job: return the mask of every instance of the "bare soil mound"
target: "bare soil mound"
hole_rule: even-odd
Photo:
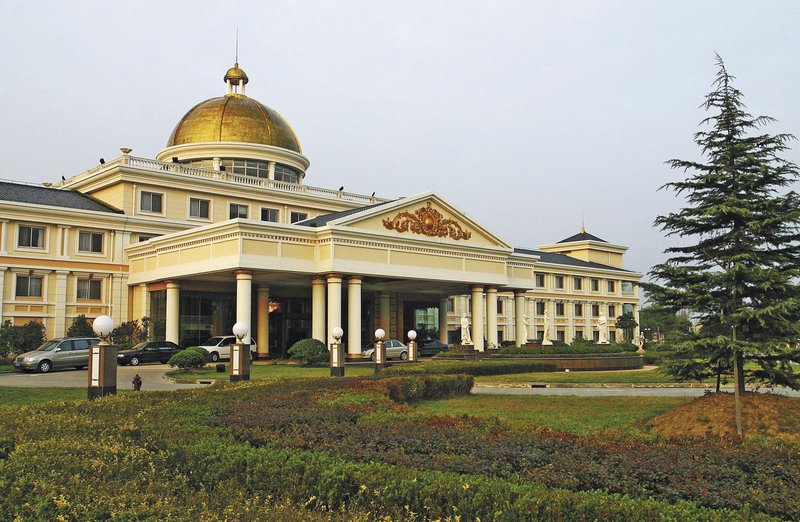
[[[654,432],[669,438],[684,437],[736,437],[734,393],[710,393],[674,410],[654,418],[651,422]],[[745,393],[742,397],[742,409],[743,429],[745,437],[756,436],[764,436],[800,442],[800,398],[792,398],[775,394]]]

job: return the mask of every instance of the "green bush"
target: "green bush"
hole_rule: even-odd
[[[199,353],[204,359],[206,362],[210,362],[211,358],[210,353],[206,348],[198,346],[193,346],[195,347],[187,347],[184,351],[191,351]]]
[[[295,342],[288,351],[291,359],[299,360],[302,366],[328,363],[329,359],[329,352],[325,344],[316,339],[306,339]]]
[[[552,355],[556,354],[575,355],[608,354],[618,354],[636,352],[636,346],[631,349],[624,345],[617,344],[601,345],[597,345],[593,343],[574,343],[570,345],[563,344],[559,346],[538,346],[540,345],[516,347],[514,346],[501,348],[498,355],[504,356],[513,355]]]
[[[173,367],[177,367],[185,371],[189,371],[191,369],[202,368],[205,366],[207,359],[200,351],[193,349],[186,349],[174,354],[168,361],[169,366]]]
[[[41,345],[46,340],[45,328],[42,322],[30,321],[22,326],[16,326],[6,319],[0,326],[0,357],[5,357],[11,354],[25,352],[32,350]]]
[[[92,327],[83,313],[78,315],[79,316],[74,317],[70,326],[67,331],[67,337],[96,337]]]
[[[383,370],[382,376],[395,376],[432,374],[464,374],[474,376],[499,375],[506,374],[540,372],[551,372],[556,370],[555,365],[531,361],[492,361],[482,360],[478,361],[430,362],[425,364],[405,365],[394,365]]]
[[[447,398],[468,395],[473,386],[473,376],[463,375],[424,375],[417,377],[408,377],[389,379],[387,384],[388,394],[393,401],[400,403],[411,403],[420,401]]]

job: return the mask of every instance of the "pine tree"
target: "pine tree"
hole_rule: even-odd
[[[650,274],[655,283],[643,285],[654,302],[673,311],[687,310],[701,325],[697,337],[680,343],[680,352],[689,367],[706,367],[709,373],[719,374],[733,368],[737,394],[744,390],[743,361],[757,362],[758,369],[749,371],[748,380],[800,389],[800,382],[789,362],[800,362],[800,353],[794,346],[800,332],[800,302],[798,288],[800,252],[800,197],[790,188],[799,176],[797,165],[778,157],[795,137],[789,134],[760,134],[759,129],[775,119],[765,116],[754,117],[745,111],[741,92],[732,85],[734,77],[729,74],[721,58],[717,55],[718,71],[712,92],[708,94],[702,107],[713,114],[700,123],[709,129],[696,132],[693,140],[701,148],[705,163],[675,159],[666,162],[674,169],[683,169],[688,178],[662,186],[686,198],[686,206],[679,211],[658,217],[655,222],[667,235],[684,238],[681,245],[667,248],[669,259],[653,268]]]

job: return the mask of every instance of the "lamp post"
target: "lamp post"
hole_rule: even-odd
[[[417,334],[415,330],[409,330],[407,334],[409,340],[408,345],[408,362],[418,362],[418,355],[417,344],[415,341]]]
[[[385,364],[386,357],[384,344],[382,343],[385,336],[385,331],[380,328],[375,331],[374,357],[375,371],[375,375],[380,375],[382,369]]]
[[[330,346],[330,375],[333,377],[344,377],[345,373],[344,358],[343,347],[341,343],[341,339],[344,333],[341,327],[336,326],[332,329],[331,334],[335,341]]]
[[[249,343],[244,345],[243,340],[249,333],[249,324],[242,322],[236,322],[233,327],[232,330],[238,342],[231,346],[231,359],[230,382],[246,381],[250,380],[250,350]]]
[[[89,400],[106,395],[115,395],[117,390],[117,348],[108,344],[107,339],[114,327],[114,322],[112,318],[106,315],[100,315],[93,322],[92,327],[96,335],[101,339],[100,343],[89,348],[88,383],[87,387]]]

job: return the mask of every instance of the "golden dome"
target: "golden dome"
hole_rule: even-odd
[[[239,94],[229,94],[224,96],[205,100],[189,110],[176,126],[168,140],[167,147],[192,143],[217,142],[240,142],[264,144],[286,149],[302,154],[298,139],[288,122],[276,111],[249,97]]]

